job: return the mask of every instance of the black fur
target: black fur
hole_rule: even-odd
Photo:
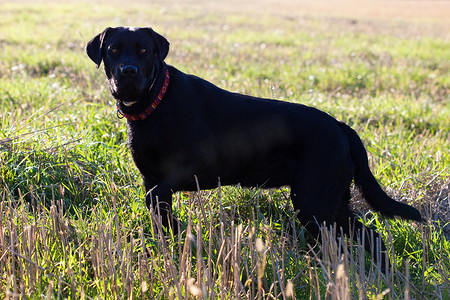
[[[147,193],[146,203],[150,206],[159,200],[159,211],[165,225],[177,219],[169,217],[172,203],[172,193],[181,190],[196,190],[195,175],[203,188],[216,188],[219,178],[223,185],[262,186],[268,188],[287,185],[291,187],[291,200],[300,220],[313,235],[319,236],[318,222],[337,223],[347,235],[354,229],[362,230],[364,225],[357,221],[348,206],[350,195],[349,188],[353,179],[367,201],[375,210],[388,217],[399,216],[403,218],[421,221],[421,215],[416,209],[391,199],[381,188],[369,169],[366,151],[360,139],[354,130],[320,110],[302,105],[241,95],[223,90],[200,78],[186,74],[164,63],[169,47],[167,40],[149,28],[128,28],[121,27],[107,29],[89,42],[86,49],[89,56],[98,66],[103,61],[106,75],[109,79],[112,94],[116,99],[120,110],[127,114],[140,113],[151,104],[162,87],[166,67],[170,74],[169,87],[161,103],[148,119],[140,121],[128,121],[129,144],[134,161],[142,175]],[[387,250],[378,234],[366,228],[366,249],[370,251],[378,238],[382,250]],[[124,65],[133,65],[138,71],[132,76],[121,74],[120,67]],[[383,267],[386,258],[383,254],[380,262]]]

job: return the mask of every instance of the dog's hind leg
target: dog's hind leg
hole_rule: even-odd
[[[336,220],[336,214],[339,207],[339,201],[336,201],[331,194],[329,187],[324,187],[316,182],[324,182],[321,180],[314,180],[314,177],[309,177],[305,176],[300,176],[296,179],[297,184],[291,185],[291,198],[294,209],[299,211],[297,217],[302,224],[312,236],[320,241],[320,227],[324,222],[327,224],[333,224]],[[303,173],[308,175],[308,172]]]
[[[320,235],[320,227],[324,222],[328,225],[337,224],[337,234],[342,232],[356,242],[363,242],[364,249],[370,253],[382,270],[384,270],[386,265],[386,248],[379,234],[373,230],[368,228],[358,221],[348,206],[350,195],[349,187],[351,181],[343,177],[337,180],[334,178],[323,178],[324,176],[318,179],[311,176],[302,178],[298,178],[298,184],[291,186],[291,198],[295,210],[299,210],[298,217],[303,226],[321,243],[323,238]],[[328,186],[320,186],[315,182],[328,183]],[[364,232],[364,239],[361,237]]]
[[[348,206],[348,202],[342,202],[336,217],[336,223],[338,227],[338,232],[340,232],[340,227],[347,237],[352,238],[355,243],[362,243],[365,249],[372,257],[378,266],[383,272],[386,268],[386,264],[389,260],[386,247],[380,235],[374,230],[366,226],[359,221],[357,219]]]

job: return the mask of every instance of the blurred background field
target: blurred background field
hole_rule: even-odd
[[[449,235],[450,23],[450,1],[263,0],[255,1],[204,1],[0,1],[0,298],[120,298],[239,298],[355,299],[449,299]],[[357,245],[349,246],[353,253],[344,253],[333,242],[318,247],[295,220],[286,188],[271,191],[230,187],[198,193],[177,193],[174,208],[184,225],[184,234],[166,239],[154,234],[158,222],[145,206],[140,178],[126,147],[126,123],[116,117],[115,107],[101,69],[97,70],[84,52],[85,43],[106,27],[119,25],[150,26],[170,40],[171,48],[167,61],[182,71],[203,77],[222,88],[242,93],[300,103],[316,107],[351,125],[360,135],[366,145],[373,173],[389,194],[420,209],[427,221],[423,224],[384,219],[371,212],[356,193],[353,199],[355,210],[365,221],[378,229],[388,243],[393,264],[390,274],[381,274]]]

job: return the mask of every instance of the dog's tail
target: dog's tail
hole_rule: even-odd
[[[348,138],[352,160],[355,165],[354,182],[372,208],[387,217],[391,217],[398,216],[407,219],[419,221],[423,221],[420,212],[416,209],[406,204],[396,201],[390,197],[384,192],[371,172],[368,164],[368,160],[366,150],[361,140],[355,131],[344,123],[339,124],[346,134]]]

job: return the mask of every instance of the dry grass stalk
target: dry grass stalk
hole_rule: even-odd
[[[88,240],[82,241],[79,231],[74,236],[69,222],[63,211],[63,202],[52,199],[48,210],[36,199],[34,208],[22,199],[17,207],[6,201],[0,202],[0,255],[0,265],[7,279],[1,281],[7,298],[13,298],[18,295],[25,296],[33,292],[44,280],[48,280],[44,294],[49,298],[67,295],[77,298],[90,299],[85,289],[98,289],[103,298],[133,299],[142,297],[180,299],[192,297],[200,299],[228,299],[232,298],[249,299],[295,299],[300,291],[309,289],[311,299],[350,299],[355,296],[354,285],[360,298],[366,298],[370,289],[377,298],[388,294],[394,297],[402,297],[394,291],[396,285],[406,282],[405,298],[410,297],[410,291],[416,289],[409,279],[409,263],[404,276],[394,267],[385,276],[379,272],[379,266],[372,265],[366,270],[366,254],[362,246],[365,233],[359,234],[362,240],[354,245],[351,238],[336,238],[338,228],[321,226],[323,243],[310,248],[306,257],[298,247],[299,239],[294,224],[290,224],[293,234],[283,227],[276,232],[263,215],[259,216],[252,212],[252,219],[242,223],[222,206],[220,186],[212,200],[200,193],[193,194],[186,229],[176,236],[157,234],[164,231],[159,217],[152,209],[150,225],[140,220],[136,227],[128,228],[121,222],[115,199],[110,199],[110,213],[94,207],[92,211],[93,222],[89,225],[94,233]],[[55,245],[60,245],[60,262],[68,267],[56,274],[48,271],[53,262]],[[220,208],[217,217],[210,214],[210,208],[206,201],[218,201]],[[86,272],[90,272],[94,281],[84,283],[80,278],[86,277]],[[392,247],[393,238],[388,226],[387,246]],[[298,264],[297,273],[289,273],[289,265]],[[304,274],[308,274],[307,280],[302,287],[300,278],[305,278]],[[382,290],[373,288],[384,284],[388,286]],[[74,256],[79,260],[75,265],[70,262]],[[396,258],[391,253],[391,261]],[[73,251],[75,242],[77,249]]]

